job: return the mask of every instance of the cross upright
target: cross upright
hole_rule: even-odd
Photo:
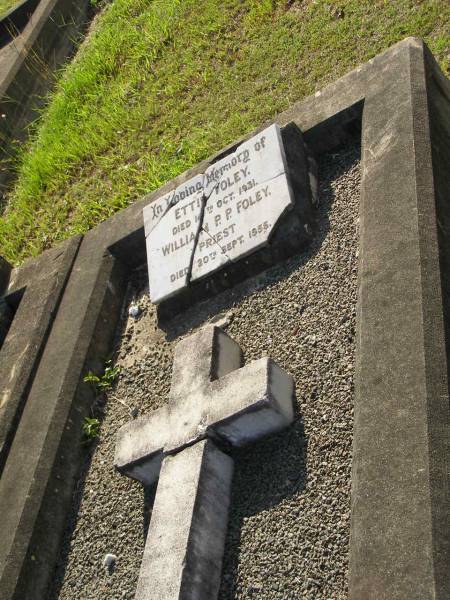
[[[225,446],[243,446],[288,426],[293,421],[294,380],[270,358],[263,358],[242,367],[243,358],[239,345],[217,326],[208,326],[178,343],[175,350],[171,389],[168,404],[123,426],[117,434],[115,466],[120,472],[149,485],[159,480],[140,572],[135,600],[214,600],[218,594],[231,488],[233,459],[221,449]]]

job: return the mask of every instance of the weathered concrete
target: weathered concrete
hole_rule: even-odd
[[[243,368],[241,347],[218,327],[208,326],[178,343],[175,352],[169,405],[122,427],[117,436],[115,466],[121,472],[139,480],[148,486],[160,475],[136,598],[140,600],[214,600],[218,594],[232,475],[232,460],[220,451],[209,441],[199,441],[208,436],[235,446],[245,445],[286,427],[293,421],[294,383],[293,378],[270,360],[264,358]]]
[[[214,443],[209,440],[200,442],[178,454],[165,459],[161,471],[141,568],[135,600],[211,600],[217,597],[220,583],[221,568],[227,525],[233,467],[233,460],[217,448]]]
[[[174,360],[172,383],[169,404],[150,414],[130,422],[119,430],[116,449],[115,466],[121,472],[141,481],[148,486],[157,478],[162,458],[166,455],[175,453],[207,436],[224,440],[229,444],[237,446],[248,444],[270,433],[281,430],[292,422],[294,385],[293,379],[272,361],[266,358],[241,367],[242,354],[239,346],[218,327],[208,326],[177,344]]]
[[[38,365],[56,312],[78,249],[82,237],[78,236],[49,251],[32,261],[22,270],[12,271],[4,302],[5,338],[0,351],[0,379],[2,386],[0,393],[0,474],[5,463],[11,442],[24,407],[27,394]],[[20,301],[13,320],[11,307],[14,298],[20,296]]]
[[[450,597],[450,580],[448,569],[450,553],[448,466],[449,397],[439,258],[438,235],[423,44],[412,39],[407,48],[396,47],[399,70],[386,72],[375,93],[366,97],[364,110],[359,309],[352,493],[352,530],[350,552],[350,592],[353,599],[442,599]]]
[[[54,321],[12,442],[0,482],[0,511],[2,515],[0,555],[0,598],[40,600],[44,596],[59,549],[59,542],[65,526],[66,512],[72,500],[72,493],[79,465],[84,455],[81,440],[83,419],[88,413],[94,395],[89,386],[80,381],[82,375],[90,369],[99,370],[107,355],[114,333],[124,291],[122,287],[123,275],[120,265],[109,256],[105,256],[100,269],[95,266],[96,278],[95,293],[90,296],[90,313],[86,316],[82,302],[83,290],[79,288],[74,289],[70,278]],[[24,461],[24,448],[28,457]],[[74,401],[74,390],[78,392]]]

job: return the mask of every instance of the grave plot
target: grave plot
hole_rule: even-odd
[[[143,208],[212,167],[262,130],[222,151],[82,236],[38,361],[34,357],[31,387],[24,390],[25,407],[13,437],[0,480],[0,595],[8,600],[42,600],[50,585],[50,598],[133,597],[135,591],[162,600],[160,588],[142,585],[149,571],[139,576],[139,564],[152,565],[151,545],[144,552],[146,523],[153,505],[154,525],[166,542],[173,538],[174,527],[196,528],[195,504],[190,521],[175,511],[164,518],[173,537],[166,537],[158,526],[164,490],[173,489],[175,497],[191,501],[185,486],[196,486],[210,448],[229,453],[236,469],[231,497],[226,488],[220,500],[231,499],[219,597],[432,600],[449,597],[448,408],[449,294],[449,86],[423,42],[409,38],[275,118],[283,134],[298,128],[321,166],[319,207],[316,209],[316,231],[309,245],[290,257],[272,261],[264,247],[206,278],[190,282],[191,308],[172,304],[172,313],[162,309],[165,301],[178,300],[182,291],[167,299],[154,310],[148,298]],[[237,414],[224,415],[221,389],[228,381],[236,402],[236,382],[260,365],[256,389],[243,388],[242,401],[269,409],[266,434],[273,424],[274,398],[286,408],[293,400],[289,384],[274,393],[268,355],[296,381],[295,423],[242,451],[234,447],[242,431],[227,437]],[[177,372],[193,370],[206,355],[202,325],[225,328],[219,340],[234,349],[223,370],[202,366],[186,385],[186,398],[197,389],[200,405],[179,422],[179,410],[173,410],[173,385]],[[89,370],[99,375],[114,348],[119,377],[113,366],[96,382],[108,390],[106,403],[93,403],[93,386],[83,380]],[[164,487],[153,502],[154,488],[145,493],[129,479],[114,472],[113,462],[122,473],[153,482],[161,460]],[[123,432],[147,431],[156,407],[165,426],[148,438],[123,435]],[[122,438],[139,460],[113,449]],[[246,361],[243,370],[237,370],[236,349],[243,348]],[[357,153],[361,141],[361,183],[359,209]],[[17,271],[31,282],[32,260]],[[178,567],[183,536],[174,540]],[[177,578],[157,580],[171,587],[179,585]],[[218,399],[217,405],[201,414],[208,401]],[[186,572],[192,576],[192,556],[187,557]],[[357,213],[361,213],[357,259]],[[18,314],[9,326],[6,314],[7,340]],[[7,264],[1,277],[10,280]]]
[[[144,492],[140,485],[112,471],[117,428],[138,414],[143,415],[166,404],[169,396],[174,348],[178,342],[212,321],[223,328],[243,348],[246,364],[268,355],[295,378],[297,399],[295,423],[288,429],[246,449],[234,450],[235,468],[220,594],[220,599],[249,598],[317,598],[347,598],[350,470],[352,427],[359,188],[358,148],[351,148],[324,156],[320,163],[320,192],[317,234],[308,250],[168,321],[165,332],[158,327],[155,307],[149,300],[146,270],[141,268],[132,276],[117,335],[115,365],[121,369],[116,382],[95,414],[101,422],[98,440],[94,440],[77,488],[62,553],[48,600],[75,598],[134,598],[155,489]],[[102,562],[109,553],[117,558],[109,571]]]

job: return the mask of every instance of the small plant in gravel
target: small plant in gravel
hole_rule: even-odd
[[[83,424],[83,432],[86,442],[89,442],[95,439],[99,436],[100,421],[96,418],[86,417]]]
[[[106,362],[104,372],[101,376],[96,375],[90,371],[88,373],[83,379],[84,382],[92,383],[95,387],[97,392],[102,392],[112,387],[113,384],[119,374],[120,370],[118,366],[114,367],[111,360]]]

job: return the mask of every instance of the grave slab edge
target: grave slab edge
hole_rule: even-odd
[[[124,293],[123,283],[124,278],[120,263],[102,249],[97,257],[92,248],[87,245],[81,247],[66,288],[37,372],[0,481],[0,504],[4,518],[1,529],[3,543],[0,549],[0,598],[40,600],[44,595],[59,551],[59,544],[66,522],[67,511],[71,504],[73,487],[78,469],[83,459],[81,441],[83,417],[88,414],[93,395],[90,386],[82,382],[82,375],[89,370],[99,371],[110,349]],[[30,460],[23,461],[23,447],[27,447]],[[83,294],[88,287],[90,294]]]
[[[450,578],[444,567],[450,560],[447,434],[449,418],[447,367],[433,177],[423,42],[414,39],[401,55],[397,71],[384,74],[382,87],[365,98],[363,125],[363,173],[361,197],[361,218],[355,413],[352,476],[350,567],[350,598],[354,600],[379,599],[443,599],[450,597]]]
[[[81,236],[75,236],[33,260],[33,270],[24,290],[20,291],[21,299],[11,323],[7,334],[0,350],[0,379],[2,386],[0,393],[0,476],[7,459],[9,448],[22,413],[23,408],[49,334],[81,241]],[[22,280],[17,273],[13,273],[7,291],[14,295],[20,293],[13,288]]]

